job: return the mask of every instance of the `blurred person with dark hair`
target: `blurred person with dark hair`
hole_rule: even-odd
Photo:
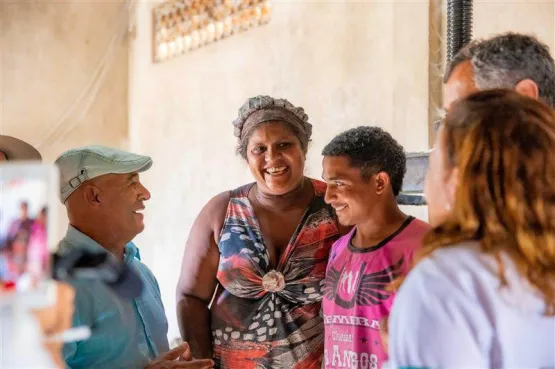
[[[27,244],[30,234],[31,228],[34,222],[34,220],[30,218],[29,213],[29,206],[27,201],[21,201],[19,209],[20,210],[19,215],[17,219],[12,220],[8,228],[7,239],[7,246],[11,248],[13,241],[17,238],[22,242]]]
[[[453,105],[439,130],[435,146],[432,152],[425,187],[430,219],[434,228],[427,234],[417,264],[402,283],[391,313],[389,327],[390,363],[391,368],[555,368],[555,147],[555,114],[552,108],[541,102],[510,90],[489,90],[473,94]]]
[[[37,275],[47,267],[49,259],[49,254],[47,241],[47,208],[43,207],[40,211],[37,217],[31,226],[29,240],[27,248],[28,271],[33,275]]]

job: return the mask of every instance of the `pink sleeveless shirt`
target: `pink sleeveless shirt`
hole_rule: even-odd
[[[351,240],[356,231],[356,227],[348,234],[336,241],[332,247],[322,290],[324,295],[322,304],[325,332],[324,369],[345,368],[362,368],[375,369],[380,368],[387,358],[387,354],[380,340],[379,328],[380,320],[388,316],[394,299],[393,295],[384,288],[399,275],[408,273],[414,252],[420,245],[424,234],[430,229],[430,225],[410,216],[397,231],[377,245],[363,249],[352,247]]]

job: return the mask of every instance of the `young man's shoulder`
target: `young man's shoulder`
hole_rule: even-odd
[[[410,237],[423,237],[426,233],[432,229],[432,226],[426,222],[417,218],[413,217],[411,221],[408,225],[405,230],[406,235]]]
[[[349,243],[351,239],[356,227],[353,227],[349,232],[344,235],[340,236],[333,244],[332,247],[332,251],[346,247]]]
[[[401,254],[408,255],[411,259],[414,252],[421,247],[424,236],[433,228],[427,223],[417,218],[411,218],[410,222],[406,225],[402,231],[393,239],[393,243],[391,244],[389,249],[395,254]]]
[[[427,231],[431,229],[432,227],[430,224],[418,218],[414,217],[410,224],[413,227],[415,227],[419,229]]]
[[[332,262],[341,252],[347,249],[348,249],[348,245],[354,231],[355,227],[353,227],[353,229],[346,234],[338,238],[333,244],[330,251],[330,254],[328,262]]]

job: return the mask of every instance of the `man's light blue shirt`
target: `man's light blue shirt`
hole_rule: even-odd
[[[92,335],[88,340],[64,345],[63,354],[67,366],[72,369],[85,368],[91,369],[100,368],[113,369],[122,368],[135,369],[144,368],[152,359],[169,350],[167,338],[168,326],[157,280],[147,266],[141,262],[138,250],[132,242],[125,247],[124,262],[140,275],[144,284],[142,295],[133,300],[124,300],[115,295],[109,288],[99,281],[83,280],[70,282],[75,289],[75,312],[73,318],[73,326],[88,325],[91,329]],[[70,225],[66,234],[59,244],[60,249],[69,248],[86,248],[90,250],[105,250],[99,244]]]

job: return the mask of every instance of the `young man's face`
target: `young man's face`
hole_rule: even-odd
[[[367,219],[372,210],[377,200],[375,174],[366,180],[363,180],[360,169],[351,167],[349,158],[344,156],[325,156],[323,160],[323,178],[327,183],[327,188],[325,197],[325,201],[335,209],[339,222],[343,225],[349,226],[358,224]]]

